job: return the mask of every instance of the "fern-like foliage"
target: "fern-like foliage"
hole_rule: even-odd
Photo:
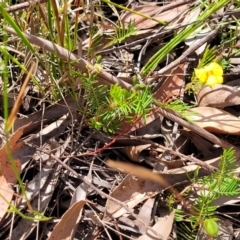
[[[167,104],[168,103],[163,103],[156,100],[154,100],[154,103],[158,106],[162,108],[169,109],[173,110],[180,114],[182,117],[183,118],[188,121],[191,122],[191,119],[189,119],[189,115],[193,115],[195,113],[193,112],[187,111],[193,107],[185,103],[179,99],[177,99],[173,101]]]
[[[197,231],[192,229],[190,224],[185,222],[179,222],[177,225],[178,230],[177,233],[177,239],[180,240],[192,240],[196,239]]]
[[[234,173],[237,168],[235,155],[233,148],[226,150],[225,149],[221,157],[217,171],[214,172],[208,176],[201,178],[197,179],[197,173],[195,174],[194,181],[194,192],[198,192],[198,195],[192,206],[192,215],[187,217],[183,212],[178,212],[178,216],[176,220],[182,219],[180,218],[181,213],[183,217],[186,221],[190,221],[193,229],[196,229],[198,226],[203,225],[203,222],[208,219],[214,222],[214,216],[217,208],[213,202],[223,196],[236,196],[240,194],[240,188],[239,186],[240,180]],[[206,233],[209,229],[205,229]],[[184,239],[189,239],[188,237]]]
[[[113,132],[117,130],[119,126],[122,121],[132,122],[135,118],[140,116],[146,118],[149,111],[151,103],[153,102],[153,98],[149,88],[147,87],[141,90],[134,89],[130,91],[124,89],[118,85],[112,85],[110,88],[104,85],[99,85],[96,79],[96,75],[93,73],[91,73],[87,76],[77,73],[81,78],[85,92],[84,96],[86,104],[84,112],[89,124],[91,128],[100,129],[109,132]]]
[[[206,186],[211,191],[208,193],[208,197],[210,196],[215,200],[221,196],[232,196],[237,195],[240,193],[240,189],[238,185],[239,181],[239,178],[235,177],[234,172],[236,170],[237,166],[235,163],[236,159],[235,158],[234,151],[233,149],[224,150],[224,151],[220,161],[217,171],[199,180],[199,183],[204,187]]]

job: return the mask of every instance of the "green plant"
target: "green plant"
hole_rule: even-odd
[[[137,31],[135,28],[135,22],[133,21],[131,21],[128,25],[127,27],[123,24],[120,22],[114,29],[114,34],[113,39],[109,44],[109,45],[113,45],[117,43],[120,43],[126,39],[126,38],[132,36],[130,35],[134,35],[138,32]]]
[[[222,0],[215,2],[209,3],[209,1],[202,1],[200,5],[196,7],[199,8],[204,8],[204,9],[201,13],[196,21],[185,28],[177,34],[165,45],[156,53],[152,56],[142,69],[141,74],[144,76],[149,75],[156,67],[177,45],[183,41],[192,34],[199,30],[200,29],[205,25],[205,20],[219,9],[226,5],[229,1],[230,0]]]
[[[213,86],[217,84],[221,84],[223,81],[223,68],[221,63],[223,62],[222,57],[218,56],[217,55],[217,49],[215,46],[211,47],[208,45],[205,50],[202,57],[199,61],[197,66],[194,71],[191,78],[191,82],[187,85],[186,89],[190,89],[194,92],[198,92],[202,87],[206,85]]]
[[[136,90],[128,91],[122,88],[118,85],[113,85],[109,88],[105,85],[100,85],[97,81],[95,72],[90,73],[86,76],[78,72],[77,74],[81,77],[85,91],[85,96],[86,104],[84,112],[89,122],[90,127],[97,129],[102,129],[109,132],[115,132],[118,128],[121,122],[124,121],[132,122],[135,118],[141,116],[144,118],[146,118],[152,102],[153,102],[153,98],[148,87],[143,90]]]
[[[188,121],[188,111],[186,111],[192,107],[178,99],[168,104],[159,102],[154,98],[150,88],[146,85],[136,83],[138,82],[135,78],[135,85],[133,90],[129,91],[116,84],[109,87],[98,82],[96,73],[103,71],[99,59],[97,56],[97,62],[94,66],[94,70],[89,72],[88,74],[83,74],[79,72],[75,72],[73,78],[77,76],[81,78],[85,92],[84,96],[85,100],[85,107],[83,110],[84,115],[85,115],[90,127],[96,129],[101,129],[107,132],[114,133],[120,126],[122,122],[133,123],[136,118],[141,117],[146,119],[151,109],[154,105],[167,109],[171,109],[179,113],[184,118]]]
[[[177,211],[176,218],[177,221],[182,221],[183,219],[191,224],[191,228],[194,230],[201,226],[202,226],[205,232],[211,237],[216,237],[218,234],[218,219],[215,215],[217,207],[213,202],[223,196],[235,196],[240,194],[240,190],[239,186],[240,180],[234,173],[237,168],[235,155],[233,148],[226,150],[225,149],[221,157],[218,168],[217,170],[209,175],[202,178],[198,178],[198,172],[195,173],[195,178],[191,181],[195,181],[194,182],[191,187],[192,193],[197,193],[196,199],[191,206],[191,214],[183,212],[185,210]]]

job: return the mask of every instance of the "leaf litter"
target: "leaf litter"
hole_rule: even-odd
[[[143,67],[155,53],[190,24],[197,21],[205,6],[199,1],[144,2],[132,1],[123,1],[124,9],[109,1],[102,1],[101,6],[93,2],[71,1],[66,5],[58,0],[51,1],[51,7],[45,0],[39,0],[32,5],[28,2],[14,4],[5,8],[8,13],[15,12],[11,17],[18,19],[22,13],[26,18],[20,25],[23,37],[20,41],[18,29],[9,23],[4,26],[5,33],[14,40],[5,48],[14,50],[9,56],[10,62],[16,64],[16,70],[9,66],[11,73],[11,83],[8,87],[8,95],[2,91],[1,95],[8,99],[10,110],[14,109],[6,128],[12,126],[15,132],[9,139],[10,153],[6,154],[7,144],[0,151],[1,164],[0,193],[0,209],[1,239],[169,239],[188,239],[194,231],[189,233],[177,220],[180,208],[193,216],[192,205],[197,198],[194,194],[184,195],[184,189],[192,186],[197,177],[208,176],[219,167],[220,157],[223,149],[234,148],[237,160],[236,177],[239,172],[239,97],[238,76],[235,72],[232,79],[227,80],[228,76],[223,76],[225,83],[214,86],[201,86],[199,91],[188,92],[188,84],[193,82],[194,71],[202,58],[207,45],[216,46],[223,56],[228,56],[229,61],[223,73],[235,71],[238,66],[234,52],[238,47],[237,43],[228,48],[227,41],[218,27],[226,14],[231,19],[235,19],[237,3],[227,2],[217,10],[217,20],[207,19],[210,24],[203,24],[185,38],[158,63],[155,69],[151,69],[147,75],[142,74]],[[86,109],[87,104],[85,96],[89,90],[84,83],[84,76],[90,73],[89,78],[97,75],[97,80],[93,84],[94,88],[103,85],[110,86],[116,84],[129,91],[135,92],[139,87],[150,85],[153,95],[161,104],[152,104],[147,113],[146,118],[139,118],[132,124],[126,119],[120,119],[119,129],[113,133],[106,133],[104,128],[91,129]],[[217,214],[222,216],[220,231],[224,232],[224,222],[232,226],[237,223],[237,215],[232,208],[234,218],[225,213],[223,208],[239,202],[239,195],[220,197],[214,204],[219,208]],[[9,162],[9,156],[13,160],[25,190],[16,191],[16,186],[20,185]],[[23,57],[27,55],[29,49],[20,43],[22,39],[33,46],[37,52],[27,56],[31,64],[25,62]],[[79,28],[77,42],[74,47],[67,37],[75,27]],[[191,109],[184,109],[184,116],[173,104],[176,99],[191,106]],[[199,233],[195,234],[196,239],[205,239],[206,231],[202,231],[199,223]],[[53,26],[58,36],[54,38],[47,33]],[[54,12],[54,18],[47,14],[50,8]],[[232,23],[225,29],[230,30],[237,26]],[[88,29],[96,26],[95,32],[89,34]],[[102,60],[98,62],[96,55],[101,55]],[[132,23],[135,27],[134,31],[129,30]],[[134,75],[140,81],[134,84]],[[122,41],[113,38],[118,34]],[[186,237],[180,238],[182,230]],[[102,17],[101,21],[97,20],[97,16]],[[0,12],[6,19],[6,13]],[[1,47],[1,54],[6,54]],[[5,100],[1,100],[2,108]],[[169,205],[172,197],[173,205]]]

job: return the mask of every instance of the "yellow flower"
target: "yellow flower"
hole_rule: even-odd
[[[215,62],[211,62],[211,63],[203,67],[204,68],[195,69],[195,75],[198,79],[203,85],[207,85],[212,86],[223,83],[223,71],[222,66]]]

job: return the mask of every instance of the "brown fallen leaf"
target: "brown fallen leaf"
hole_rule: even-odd
[[[83,200],[82,200],[78,202],[77,202],[70,207],[64,214],[61,219],[54,228],[50,236],[49,236],[48,240],[69,240],[73,238],[72,233],[73,230],[75,226],[80,215],[82,214],[82,210],[84,206],[87,201]]]
[[[135,220],[135,223],[141,233],[145,234],[147,230],[146,226],[149,226],[151,221],[152,216],[152,210],[154,205],[155,199],[156,198],[149,198],[143,205],[140,210],[138,216],[145,224],[145,225],[138,219]]]
[[[171,3],[164,6],[159,6],[143,5],[135,7],[133,10],[140,13],[159,21],[170,22],[182,12],[189,8],[188,3],[192,1],[191,0],[189,1],[175,0]],[[159,24],[158,22],[136,14],[129,12],[125,12],[119,17],[122,22],[127,24],[134,20],[135,24],[135,27],[139,29],[144,29],[151,28]],[[183,5],[177,6],[177,4],[181,4]]]
[[[223,110],[218,109],[210,107],[195,107],[197,108],[193,108],[189,111],[196,113],[198,114],[196,114],[190,115],[189,118],[197,125],[205,129],[210,132],[226,134],[235,135],[240,135],[240,119],[229,113]]]
[[[162,235],[165,238],[163,239],[167,239],[169,236],[171,232],[174,219],[175,213],[173,210],[168,217],[162,217],[158,219],[158,220],[152,228]],[[158,239],[158,237],[154,234],[152,232],[148,231],[147,233],[139,237],[137,240],[149,240]]]
[[[171,187],[174,181],[174,185],[179,180],[178,176],[174,174],[174,180],[171,174],[158,174],[154,173],[150,170],[144,167],[122,162],[116,162],[111,160],[107,160],[106,163],[109,167],[117,169],[126,173],[130,173],[118,187],[112,192],[111,196],[125,203],[129,208],[133,208],[139,203],[153,196],[158,192]],[[108,199],[106,206],[106,210],[108,214],[115,218],[119,217],[128,211],[115,202]],[[179,198],[180,201],[185,201],[179,194],[177,190],[173,188],[169,188],[175,196]],[[188,178],[191,174],[189,173]],[[187,174],[184,172],[185,176]]]
[[[128,205],[129,208],[133,208],[138,204],[143,201],[153,196],[157,193],[159,188],[159,184],[155,182],[143,180],[144,179],[139,179],[131,175],[127,175],[123,180],[120,185],[118,185],[110,195],[111,196]],[[108,198],[106,205],[106,210],[108,214],[115,218],[122,216],[123,214],[127,212],[127,210],[120,205],[116,203],[116,202],[109,199]],[[147,192],[151,192],[151,194],[146,194]]]
[[[8,202],[11,202],[13,194],[13,190],[12,189],[9,185],[11,184],[15,184],[17,179],[9,159],[9,155],[12,156],[14,152],[18,150],[23,146],[24,142],[22,141],[18,141],[22,135],[25,127],[29,126],[27,125],[23,126],[23,127],[18,129],[12,136],[9,140],[7,144],[1,149],[0,150],[0,165],[1,169],[0,182],[0,221],[5,214],[9,206]],[[13,164],[15,164],[16,171],[17,171],[19,175],[21,171],[21,163],[19,159],[13,159]]]
[[[154,94],[155,99],[159,100],[161,102],[166,102],[171,99],[174,98],[174,99],[180,96],[183,92],[184,91],[183,86],[185,80],[184,73],[184,68],[185,64],[181,64],[172,70],[167,72],[166,75],[167,76],[168,76],[164,82],[158,89]]]
[[[169,170],[164,171],[157,174],[152,172],[148,169],[128,163],[116,162],[107,159],[107,165],[111,167],[138,176],[136,177],[129,174],[122,182],[110,195],[115,198],[129,206],[129,208],[133,208],[139,203],[153,196],[156,192],[160,192],[172,186],[177,183],[188,180],[193,177],[195,172],[199,167],[198,165],[190,165],[182,167],[177,169]],[[109,215],[115,218],[120,216],[128,211],[120,205],[113,201],[108,199],[106,206],[107,217]],[[217,167],[220,157],[214,159],[206,161],[206,163]],[[210,171],[203,169],[199,169],[199,176],[204,176],[210,174]],[[131,201],[134,197],[135,199]]]
[[[9,206],[10,205],[6,202],[10,202],[12,198],[13,194],[13,190],[9,187],[7,182],[4,176],[0,176],[0,221],[5,214]],[[4,200],[3,198],[4,196]]]
[[[219,85],[213,86],[215,87],[206,86],[202,89],[201,89],[197,95],[198,105],[198,106],[202,107],[207,106],[221,108],[228,107],[226,106],[239,105],[240,103],[240,88],[234,87],[235,86]]]

